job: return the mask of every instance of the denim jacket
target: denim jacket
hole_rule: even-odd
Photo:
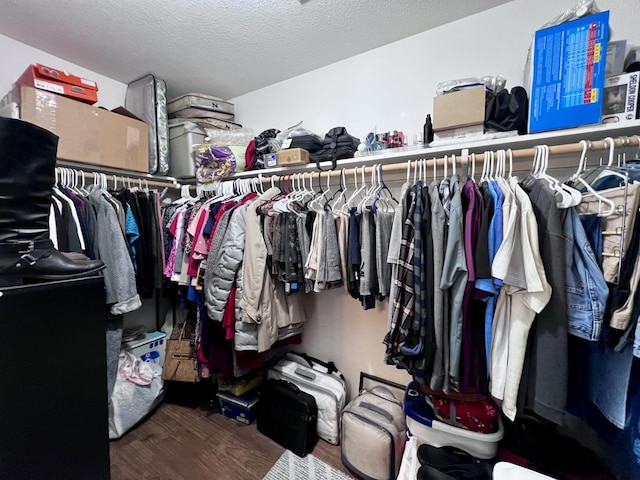
[[[599,266],[579,217],[574,208],[568,208],[565,212],[563,225],[566,244],[566,282],[569,328],[569,334],[591,341],[599,339],[609,291],[603,273]]]

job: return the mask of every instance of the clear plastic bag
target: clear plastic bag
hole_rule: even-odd
[[[292,131],[294,131],[299,128],[302,128],[303,123],[301,120],[299,123],[282,131],[278,133],[275,139],[274,144],[277,148],[277,150],[280,150],[282,144]]]
[[[599,13],[600,9],[596,4],[595,0],[581,0],[577,5],[570,9],[566,10],[562,13],[543,25],[540,29],[544,29],[584,17],[592,14]],[[532,39],[527,55],[523,78],[525,88],[529,89],[531,82],[531,71],[532,51],[533,41]]]
[[[436,95],[442,95],[454,91],[479,86],[484,86],[489,90],[493,92],[498,92],[504,89],[506,84],[506,78],[499,74],[491,76],[474,77],[452,80],[446,82],[442,82],[437,85]]]
[[[217,180],[231,176],[236,172],[237,166],[237,159],[233,152],[229,146],[218,146],[211,144],[196,144],[192,146],[195,165],[195,174],[197,183],[210,183]]]
[[[293,137],[300,136],[308,135],[315,136],[322,143],[322,138],[313,132],[304,128],[302,121],[297,124],[283,131],[278,134],[273,142],[273,147],[277,147],[278,152],[281,148],[282,149],[286,139],[289,139]]]
[[[208,145],[213,148],[207,149],[204,148],[195,150],[196,156],[200,155],[200,163],[202,176],[198,176],[198,158],[196,158],[196,178],[203,178],[198,182],[205,183],[210,182],[213,175],[213,179],[225,176],[229,176],[236,172],[244,171],[246,165],[245,156],[247,146],[255,137],[254,129],[244,128],[229,130],[213,129],[205,128],[208,139]],[[228,163],[222,162],[217,166],[208,168],[216,163],[210,155],[221,160],[225,160],[228,156],[226,150],[230,150],[233,159],[230,158]],[[233,160],[233,165],[231,165],[231,160]]]
[[[209,144],[216,146],[242,146],[246,148],[250,141],[254,139],[255,133],[253,129],[247,128],[243,128],[231,130],[226,130],[207,128],[205,128],[206,133],[209,138]]]
[[[600,11],[596,4],[595,0],[582,0],[581,2],[572,8],[565,11],[541,27],[543,29],[578,19],[591,14],[599,13]]]
[[[164,395],[164,383],[161,377],[162,367],[156,364],[143,362],[129,353],[122,351],[119,358],[118,371],[109,407],[109,439],[116,439],[121,437],[151,412],[161,401]],[[125,363],[137,362],[143,366],[147,374],[151,379],[148,385],[137,384],[128,379],[122,370]]]

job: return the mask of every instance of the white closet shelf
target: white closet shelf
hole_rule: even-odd
[[[544,144],[553,146],[576,143],[582,140],[598,141],[608,137],[618,137],[640,135],[640,119],[619,123],[591,125],[577,128],[560,130],[480,141],[472,141],[431,148],[415,148],[411,147],[383,150],[376,154],[354,158],[339,160],[336,170],[364,166],[393,164],[411,160],[441,158],[446,155],[459,155],[462,149],[469,149],[469,153],[481,154],[485,151],[505,149],[509,148],[513,150],[531,148],[535,146]],[[273,175],[278,176],[306,172],[318,172],[314,162],[303,166],[279,167],[241,172],[225,180],[256,177],[260,174],[266,177]],[[326,166],[329,162],[323,162],[322,166]]]

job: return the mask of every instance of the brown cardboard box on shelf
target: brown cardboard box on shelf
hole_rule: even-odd
[[[486,92],[485,87],[481,86],[466,89],[441,95],[435,96],[433,100],[433,128],[435,132],[444,130],[448,130],[484,124],[485,116],[485,106]]]
[[[277,162],[279,166],[287,166],[304,165],[309,163],[309,152],[303,149],[299,148],[295,148],[291,149],[287,149],[281,150],[277,152]]]
[[[96,108],[53,93],[24,86],[18,86],[0,103],[16,102],[19,106],[20,118],[51,131],[60,137],[58,147],[58,159],[106,167],[117,168],[140,172],[148,172],[148,126],[143,122],[103,109]]]

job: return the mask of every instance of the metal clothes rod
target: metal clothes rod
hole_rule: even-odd
[[[62,166],[58,166],[56,169],[57,175],[61,174],[64,170],[76,172],[74,173],[79,179],[83,177],[86,179],[92,180],[100,176],[104,175],[109,183],[113,183],[114,179],[115,179],[117,183],[126,186],[144,186],[163,188],[180,189],[181,185],[174,181],[168,180],[165,182],[154,180],[148,180],[142,177],[132,177],[121,174],[112,174],[97,172],[87,171],[77,168]]]
[[[328,171],[315,170],[308,172],[300,172],[288,174],[283,172],[278,175],[266,175],[259,179],[254,179],[265,183],[271,182],[273,177],[278,178],[292,177],[296,175],[319,174],[324,178],[328,177],[340,176],[343,170],[338,167],[334,170]],[[581,154],[584,148],[582,143],[572,143],[548,146],[550,155],[556,155]],[[613,139],[614,148],[640,147],[639,136],[619,137]],[[382,172],[407,172],[407,162],[416,162],[413,160],[400,160],[395,163],[381,165]],[[513,159],[525,159],[532,160],[536,151],[534,147],[511,150]],[[602,151],[610,149],[611,142],[606,140],[587,141],[588,151]],[[370,173],[375,165],[345,168],[345,175],[353,174],[356,170],[359,174],[364,169],[365,173]],[[429,159],[425,156],[427,167],[433,167],[434,160],[438,167],[445,164],[445,157]],[[459,153],[466,147],[462,144],[455,155],[456,164],[460,164],[462,157]],[[475,154],[476,161],[484,162],[485,154]],[[450,166],[454,154],[446,156],[447,162]],[[259,175],[261,171],[255,170],[255,177],[243,177],[247,179],[253,179]],[[229,177],[222,181],[231,181],[236,179]],[[486,150],[495,152],[499,150]]]

